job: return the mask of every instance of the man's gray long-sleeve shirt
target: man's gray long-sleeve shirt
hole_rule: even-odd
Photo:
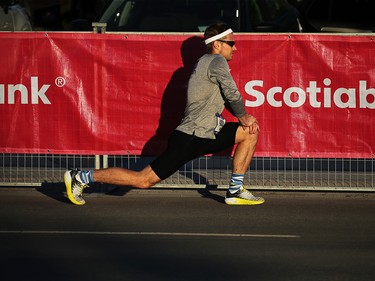
[[[215,139],[214,129],[216,125],[216,113],[221,114],[225,107],[225,102],[228,102],[234,115],[239,118],[246,115],[244,103],[236,85],[230,73],[229,65],[223,56],[216,54],[206,54],[199,59],[189,81],[187,95],[187,103],[184,117],[181,123],[176,129],[191,135],[195,135],[202,138]]]

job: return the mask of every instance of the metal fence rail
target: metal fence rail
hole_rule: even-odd
[[[274,190],[317,190],[340,191],[375,191],[374,159],[332,159],[316,158],[312,159],[298,158],[273,158],[257,157],[253,160],[245,179],[245,183],[253,189]],[[140,170],[150,162],[153,158],[130,155],[119,156],[71,155],[27,154],[0,154],[1,169],[0,174],[0,186],[37,186],[47,183],[61,183],[65,170],[72,168],[91,169],[109,166],[122,167],[136,170]],[[227,188],[231,172],[231,158],[218,156],[204,156],[187,163],[169,178],[161,182],[157,187],[192,188],[202,188],[208,186],[219,188]]]

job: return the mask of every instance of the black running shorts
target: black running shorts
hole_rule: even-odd
[[[154,160],[150,165],[153,170],[158,176],[162,180],[166,179],[186,163],[202,155],[214,153],[227,149],[235,144],[235,137],[239,123],[229,122],[231,123],[226,123],[215,139],[207,139],[198,137],[194,135],[190,135],[177,130],[172,133],[168,141],[167,150]]]

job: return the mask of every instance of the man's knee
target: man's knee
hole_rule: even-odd
[[[136,187],[142,189],[147,189],[155,185],[157,182],[145,177],[140,177],[140,179],[137,184]]]
[[[246,127],[245,130],[240,127],[237,133],[237,143],[246,142],[250,144],[257,144],[259,133],[258,131],[254,133],[249,133],[249,131]]]
[[[136,187],[138,188],[145,189],[152,187],[154,184],[153,185],[150,181],[144,180],[143,180],[139,182]]]
[[[138,188],[146,189],[151,187],[161,181],[160,179],[155,173],[150,166],[147,166],[145,169],[139,172],[140,173],[139,178],[140,179],[137,185]]]
[[[255,146],[257,144],[258,140],[258,138],[259,132],[255,132],[257,133],[249,134],[248,133],[246,140],[249,144],[251,146]]]

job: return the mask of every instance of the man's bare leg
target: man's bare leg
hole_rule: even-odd
[[[225,200],[226,204],[233,205],[256,205],[264,203],[264,199],[260,197],[255,196],[250,192],[243,188],[243,184],[244,176],[250,164],[255,151],[258,139],[258,130],[251,134],[247,127],[239,126],[237,130],[236,137],[236,142],[237,146],[234,155],[233,160],[233,164],[231,181],[230,186],[227,192]]]
[[[253,155],[255,151],[258,139],[258,132],[251,134],[249,133],[248,128],[244,128],[239,126],[237,130],[236,137],[236,142],[237,146],[234,154],[233,161],[233,173],[245,174],[251,162]]]
[[[156,184],[162,180],[158,177],[149,165],[140,171],[134,171],[122,168],[116,168],[116,167],[98,170],[94,170],[94,178],[95,182],[99,182],[104,183],[118,185],[129,186],[139,188],[148,188]]]
[[[86,180],[82,180],[81,176],[78,174],[78,170],[69,170],[64,173],[64,180],[68,197],[71,202],[77,205],[82,205],[86,203],[82,196],[83,190],[87,187],[90,182],[100,182],[110,184],[130,186],[140,188],[148,188],[161,181],[160,179],[155,173],[149,165],[141,171],[136,171],[120,168],[110,168],[106,169],[82,171]]]

